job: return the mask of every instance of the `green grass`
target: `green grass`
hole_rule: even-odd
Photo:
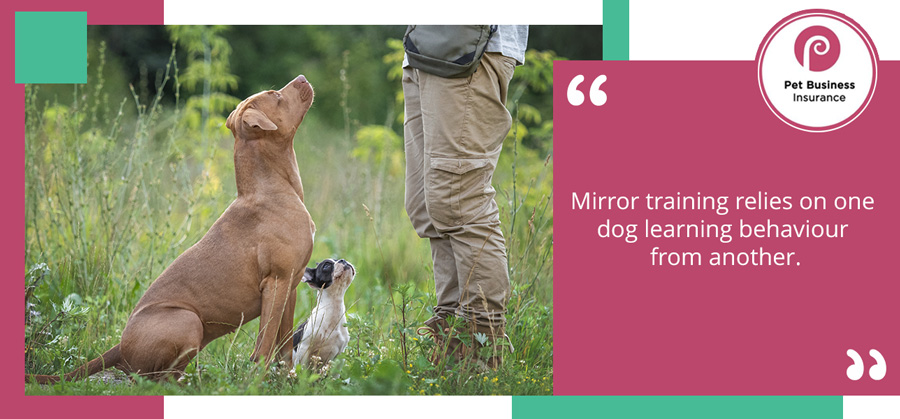
[[[516,350],[500,370],[485,372],[470,364],[432,366],[426,359],[434,343],[415,335],[435,301],[428,242],[416,237],[403,208],[403,144],[389,127],[383,130],[389,141],[368,141],[364,129],[325,126],[317,120],[315,104],[294,141],[308,208],[318,227],[312,262],[329,257],[346,258],[358,268],[358,275],[346,295],[351,343],[324,375],[273,367],[267,370],[249,360],[258,330],[257,319],[208,345],[190,365],[182,383],[119,380],[113,383],[89,380],[44,386],[26,383],[25,394],[552,394],[552,160],[508,138],[495,178],[513,286],[506,329]],[[157,81],[175,91],[176,105],[162,105],[161,96],[142,103],[140,96],[112,99],[104,92],[102,66],[91,74],[87,86],[73,86],[71,98],[41,102],[40,86],[26,87],[26,260],[26,372],[37,374],[65,374],[116,344],[132,309],[147,287],[175,257],[197,241],[234,198],[233,138],[224,126],[203,135],[184,105],[174,65]],[[295,324],[304,320],[315,303],[315,292],[301,285],[298,289]],[[318,97],[317,102],[340,98]]]

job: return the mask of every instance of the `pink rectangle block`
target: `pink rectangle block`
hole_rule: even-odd
[[[164,9],[164,2],[160,0],[155,0],[136,2],[127,2],[112,0],[50,0],[30,1],[14,0],[5,5],[7,10],[16,11],[74,11],[87,12],[87,25],[163,25]]]
[[[897,122],[900,118],[900,62],[880,62],[878,87],[867,110],[853,124],[829,133],[806,133],[784,124],[768,109],[761,96],[754,62],[556,62],[554,69],[554,234],[554,351],[555,393],[561,395],[819,395],[900,394],[900,372],[891,368],[880,382],[869,378],[870,349],[877,349],[891,365],[900,362],[900,283],[896,265],[900,227],[900,149]],[[753,224],[848,224],[843,238],[739,238],[737,229],[741,221]],[[645,220],[658,224],[734,224],[729,244],[714,238],[645,238]],[[715,210],[647,210],[646,196],[676,195],[728,196],[728,215],[717,215]],[[790,264],[782,266],[708,266],[710,252],[750,252],[762,248],[767,252],[794,252]],[[636,197],[634,209],[573,210],[573,194]],[[792,197],[792,210],[734,210],[736,197],[761,194]],[[652,266],[651,251],[701,253],[704,266]],[[613,224],[637,224],[637,241],[600,237],[597,228],[608,220]],[[835,196],[873,197],[874,210],[840,211],[832,206]],[[867,372],[858,382],[847,378],[848,348],[859,352]],[[567,98],[567,87],[577,74],[586,77],[578,89],[586,96],[583,105],[573,107]],[[601,74],[609,79],[599,87],[608,97],[604,106],[592,105],[587,88]],[[799,208],[801,196],[826,196],[829,209],[814,211]]]

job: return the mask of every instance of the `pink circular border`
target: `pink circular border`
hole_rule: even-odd
[[[831,10],[819,9],[810,9],[791,14],[780,21],[767,33],[757,52],[757,74],[760,91],[769,109],[781,120],[794,128],[808,132],[829,132],[843,127],[855,120],[868,106],[873,96],[877,83],[878,69],[877,64],[879,60],[877,51],[870,37],[860,25],[845,15]],[[872,61],[873,75],[873,81],[864,103],[849,117],[835,124],[823,127],[812,127],[797,123],[779,112],[772,103],[766,93],[762,80],[762,65],[765,54],[771,40],[787,25],[806,17],[825,17],[837,20],[845,24],[856,32],[867,46]]]

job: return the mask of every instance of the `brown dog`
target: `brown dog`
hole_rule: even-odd
[[[313,100],[313,89],[302,74],[280,90],[261,92],[243,101],[229,116],[226,125],[235,136],[235,165],[238,196],[200,241],[180,255],[149,287],[133,311],[122,334],[120,343],[102,355],[63,377],[26,375],[26,379],[44,383],[82,378],[109,367],[155,379],[171,376],[179,377],[193,357],[212,340],[234,331],[241,324],[260,316],[260,328],[253,356],[254,361],[291,360],[295,290],[303,276],[312,252],[315,226],[303,202],[303,192],[293,145],[293,138]]]

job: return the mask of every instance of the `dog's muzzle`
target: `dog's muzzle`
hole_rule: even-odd
[[[337,263],[339,263],[350,269],[352,277],[353,276],[355,276],[355,267],[344,259],[340,259]]]

